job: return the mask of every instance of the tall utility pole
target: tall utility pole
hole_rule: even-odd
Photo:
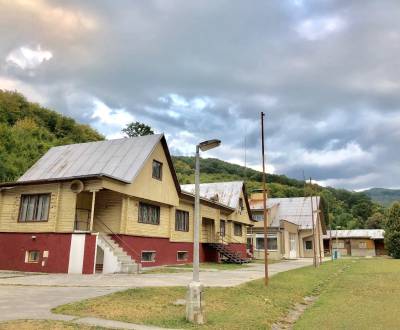
[[[322,251],[323,247],[321,247],[321,241],[322,241],[321,237],[320,224],[321,226],[320,215],[320,203],[318,203],[318,196],[315,196],[317,213],[317,222],[316,226],[317,234],[318,247],[319,253],[319,264],[322,264]]]
[[[265,163],[265,159],[264,136],[264,118],[265,114],[261,111],[261,129],[262,151],[262,165],[263,173],[262,177],[263,187],[263,195],[264,227],[264,252],[265,274],[265,284],[267,287],[269,281],[268,274],[268,243],[267,239],[268,227],[268,220],[267,203],[266,182]]]
[[[311,206],[312,224],[312,233],[313,251],[313,263],[314,267],[317,267],[317,263],[316,248],[315,229],[314,213],[312,188],[312,180],[310,176],[310,180],[311,196],[310,195],[311,202]]]

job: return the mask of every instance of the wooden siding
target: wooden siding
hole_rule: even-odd
[[[193,242],[194,215],[194,209],[193,204],[180,200],[179,206],[175,208],[171,208],[171,221],[170,236],[170,240],[176,242]],[[176,210],[180,210],[187,211],[189,214],[189,230],[188,232],[176,231],[175,228],[175,212]]]
[[[125,227],[123,233],[130,235],[142,236],[151,237],[161,237],[168,238],[170,234],[170,212],[171,207],[169,206],[150,201],[146,201],[147,203],[160,206],[160,224],[158,225],[140,223],[138,222],[139,206],[140,198],[131,198],[124,199],[123,214],[126,213],[126,220],[121,221]]]
[[[103,179],[103,187],[115,191],[137,198],[153,201],[159,203],[176,206],[179,206],[179,198],[169,165],[161,143],[158,143],[155,149],[138,175],[131,184],[126,184],[110,179]],[[155,160],[162,163],[162,180],[159,180],[152,178],[152,161]]]
[[[96,193],[95,203],[94,220],[94,230],[111,234],[110,229],[113,233],[117,233],[120,231],[121,219],[123,212],[122,207],[123,203],[123,199],[121,194],[108,190],[102,190]]]
[[[27,186],[18,186],[14,188],[3,191],[2,196],[0,218],[0,232],[71,232],[73,229],[75,214],[75,200],[76,196],[69,188],[70,182],[47,184]],[[18,222],[19,209],[21,198],[21,194],[37,194],[40,193],[51,193],[48,221],[42,222]]]

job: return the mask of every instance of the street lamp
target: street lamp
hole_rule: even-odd
[[[216,139],[204,141],[196,145],[195,172],[195,193],[194,216],[193,264],[193,279],[188,288],[186,303],[186,317],[188,321],[199,324],[204,324],[204,316],[201,302],[203,286],[200,282],[199,273],[199,243],[200,221],[200,151],[206,151],[218,147],[221,143],[221,141]]]

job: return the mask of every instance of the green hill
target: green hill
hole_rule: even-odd
[[[372,188],[364,191],[362,192],[369,196],[372,200],[385,206],[390,206],[393,202],[398,201],[400,201],[400,189],[396,189],[376,188]]]
[[[16,92],[12,92],[0,90],[0,181],[11,181],[15,180],[23,173],[52,146],[75,143],[92,141],[104,139],[102,135],[87,125],[78,124],[75,120],[64,116],[56,112],[42,107],[35,103],[28,102],[24,96]]]
[[[22,174],[52,146],[100,140],[105,138],[89,126],[80,124],[72,119],[28,101],[19,93],[0,90],[0,182],[16,180]],[[384,213],[383,207],[372,202],[371,198],[365,194],[315,185],[309,185],[305,186],[304,182],[281,175],[267,174],[268,193],[269,197],[292,197],[313,195],[317,194],[322,196],[327,218],[328,213],[333,226],[340,225],[344,228],[362,228],[368,226],[370,217],[378,213]],[[201,182],[209,182],[239,180],[243,180],[247,182],[248,192],[261,187],[262,173],[258,171],[212,158],[201,160]],[[194,183],[194,157],[189,157],[176,156],[172,158],[180,183]]]

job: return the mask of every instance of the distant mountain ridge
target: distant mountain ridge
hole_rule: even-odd
[[[385,206],[389,206],[391,204],[396,201],[400,201],[400,189],[377,188],[376,188],[372,188],[364,191],[362,192],[366,194],[367,195],[374,201]]]

